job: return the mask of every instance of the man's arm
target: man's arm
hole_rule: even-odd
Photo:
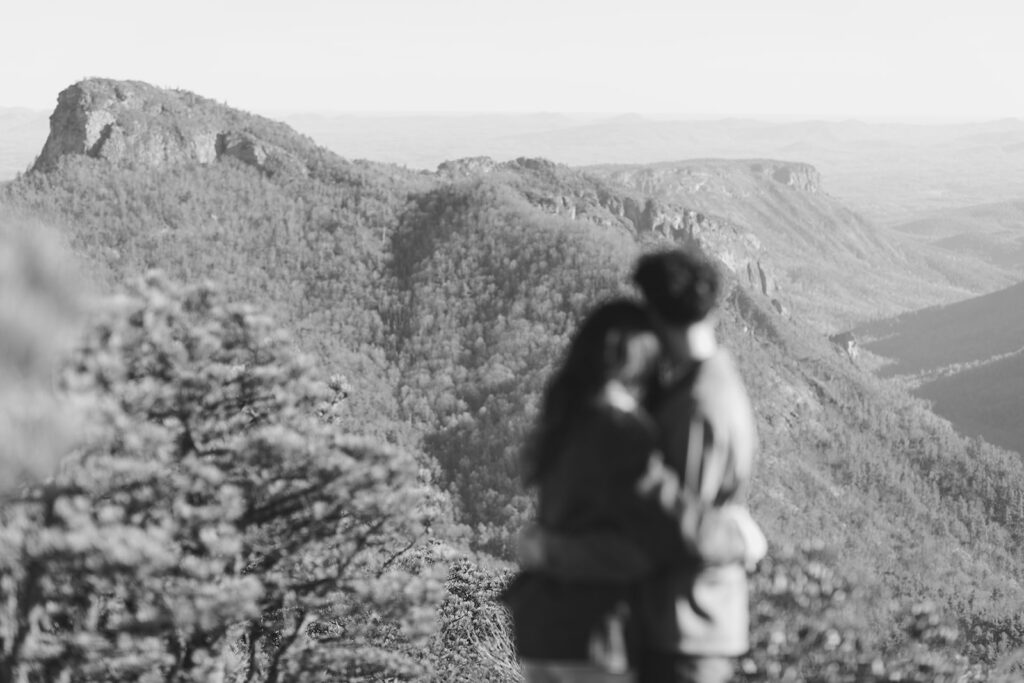
[[[676,523],[680,540],[689,555],[708,565],[717,565],[741,562],[749,563],[750,553],[759,551],[749,547],[744,530],[737,522],[736,510],[731,505],[726,508],[713,505],[703,500],[694,492],[681,484],[679,476],[673,469],[667,466],[659,455],[655,454],[649,459],[647,468],[636,485],[637,494],[656,501],[661,511]]]

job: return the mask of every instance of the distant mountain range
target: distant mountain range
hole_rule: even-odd
[[[912,235],[921,240],[956,253],[973,255],[989,263],[1013,269],[1019,272],[1024,271],[1024,201],[1016,201],[978,205],[949,210],[894,227],[897,231]]]
[[[980,123],[920,125],[831,121],[771,122],[738,119],[705,121],[661,119],[637,115],[610,117],[555,114],[498,115],[370,115],[298,113],[284,116],[282,120],[345,158],[372,160],[432,170],[445,160],[484,155],[502,161],[524,156],[545,158],[575,166],[602,164],[644,164],[696,158],[770,158],[811,163],[824,175],[824,189],[876,224],[891,227],[950,209],[985,203],[1020,200],[1024,165],[1024,120],[1011,119]],[[28,168],[45,139],[47,112],[0,109],[0,181]]]
[[[982,203],[1021,200],[1024,175],[1024,120],[1010,119],[980,123],[927,125],[824,121],[770,122],[739,119],[719,120],[661,120],[636,114],[589,121],[562,115],[431,117],[295,116],[283,120],[343,156],[387,161],[428,169],[447,159],[484,154],[501,160],[524,156],[540,156],[571,165],[620,164],[646,164],[698,158],[768,158],[811,163],[824,175],[824,189],[876,224],[888,227],[943,210]]]

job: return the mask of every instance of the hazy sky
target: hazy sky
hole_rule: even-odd
[[[240,108],[266,114],[300,111],[447,112],[607,112],[672,113],[686,116],[837,117],[952,120],[1024,117],[1024,5],[1014,0],[625,0],[177,0],[158,4],[141,0],[14,0],[5,6],[0,31],[0,105],[51,110],[61,89],[80,79],[93,76],[143,80],[160,86],[184,88]]]

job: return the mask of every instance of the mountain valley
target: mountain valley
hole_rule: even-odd
[[[855,331],[863,347],[884,359],[879,371],[882,376],[896,377],[912,386],[915,394],[931,402],[936,412],[951,420],[961,432],[990,441],[1018,453],[1024,453],[1024,424],[1021,419],[1019,391],[1024,379],[1024,318],[1021,313],[1024,289],[1024,282],[993,293],[950,304],[928,308],[859,327]]]

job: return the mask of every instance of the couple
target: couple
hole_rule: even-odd
[[[675,250],[641,256],[633,276],[645,304],[619,299],[597,306],[576,331],[564,362],[547,387],[534,435],[524,454],[525,480],[538,490],[538,521],[520,537],[521,571],[503,596],[513,615],[515,641],[527,683],[612,682],[725,682],[732,678],[735,658],[748,650],[747,572],[766,552],[764,538],[744,507],[757,437],[748,397],[730,356],[716,345],[712,314],[720,290],[715,267],[687,251]]]

